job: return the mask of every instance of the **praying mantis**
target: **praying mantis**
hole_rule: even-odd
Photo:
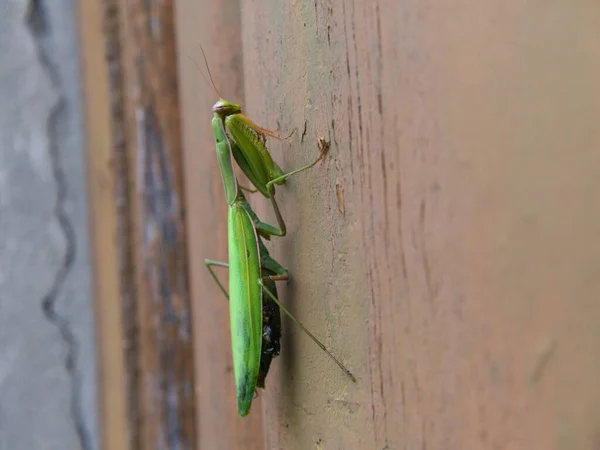
[[[289,280],[289,272],[270,256],[263,242],[273,236],[284,236],[287,230],[274,197],[275,191],[274,185],[283,183],[289,177],[312,167],[323,158],[329,147],[324,139],[319,140],[320,154],[318,159],[310,164],[287,174],[282,171],[272,159],[265,145],[266,135],[272,136],[269,131],[259,127],[242,115],[240,106],[220,99],[213,108],[212,131],[228,209],[228,263],[206,260],[205,264],[222,291],[229,298],[231,335],[237,410],[242,418],[248,414],[257,387],[264,387],[264,383],[272,358],[278,354],[281,329],[279,309],[287,315],[337,364],[352,381],[356,381],[354,375],[299,321],[278,300],[275,282]],[[248,203],[234,173],[233,158],[251,182],[262,194],[271,199],[279,228],[260,221]],[[212,266],[229,267],[229,292],[227,292],[214,273]]]
[[[277,139],[289,139],[294,132],[285,138],[281,138],[272,131],[257,125],[249,118],[243,114],[241,106],[223,99],[219,93],[212,77],[204,51],[201,46],[202,52],[212,87],[219,98],[212,108],[214,114],[213,121],[217,120],[221,121],[227,138],[236,144],[231,146],[231,153],[239,167],[249,180],[261,194],[270,200],[275,214],[279,229],[276,236],[282,237],[287,234],[287,229],[275,197],[275,185],[281,185],[290,177],[313,167],[322,160],[329,148],[329,144],[323,139],[319,140],[320,153],[314,161],[290,172],[286,173],[274,162],[271,155],[266,146],[266,138],[271,137]]]

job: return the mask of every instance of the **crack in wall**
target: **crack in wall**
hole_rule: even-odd
[[[67,109],[67,102],[61,86],[59,73],[44,42],[50,27],[44,9],[43,0],[30,0],[25,21],[32,35],[39,61],[42,67],[47,73],[52,85],[58,94],[58,100],[51,108],[47,121],[47,130],[51,167],[56,186],[57,195],[53,211],[54,217],[58,222],[66,242],[66,248],[61,267],[57,271],[52,285],[41,301],[41,306],[46,319],[58,329],[61,337],[67,348],[67,354],[65,360],[65,368],[70,379],[70,411],[76,433],[82,450],[92,450],[93,446],[89,428],[85,422],[82,410],[82,373],[78,370],[79,344],[68,318],[61,315],[56,311],[56,302],[66,279],[73,268],[75,257],[77,252],[75,231],[70,218],[64,208],[68,190],[68,184],[60,160],[60,151],[58,141],[58,125],[65,116]]]

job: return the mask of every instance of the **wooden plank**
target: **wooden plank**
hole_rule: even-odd
[[[374,439],[374,429],[382,426],[383,404],[370,396],[381,392],[373,373],[391,361],[383,359],[383,352],[392,350],[393,343],[380,337],[397,318],[388,310],[391,300],[376,282],[385,265],[369,266],[383,246],[383,235],[376,248],[369,248],[365,242],[365,227],[371,224],[370,213],[382,218],[384,211],[379,195],[368,176],[367,155],[372,149],[361,142],[367,132],[365,124],[361,134],[358,125],[357,108],[364,114],[374,99],[360,99],[365,104],[358,106],[354,81],[349,78],[343,36],[344,29],[342,5],[331,2],[293,6],[267,2],[243,8],[244,74],[247,87],[246,108],[256,122],[267,128],[279,128],[284,135],[294,128],[298,130],[289,142],[270,141],[270,149],[285,171],[304,165],[317,155],[317,140],[321,135],[331,142],[330,154],[316,168],[288,180],[276,193],[289,229],[287,237],[273,241],[270,246],[276,259],[289,269],[292,279],[288,287],[280,286],[280,296],[298,318],[338,356],[360,378],[355,385],[290,321],[284,318],[281,356],[274,363],[268,378],[265,396],[266,448],[306,449],[385,448],[386,441]],[[367,17],[357,14],[355,27],[367,28]],[[388,392],[396,404],[399,392]],[[396,234],[389,232],[390,246]]]
[[[126,96],[124,105],[131,205],[135,275],[137,291],[138,343],[139,448],[183,449],[195,447],[195,408],[193,370],[193,347],[187,273],[186,240],[183,218],[185,201],[183,190],[180,128],[176,59],[174,47],[173,4],[170,0],[149,3],[123,0],[119,4],[122,17],[123,58],[122,63]]]
[[[109,125],[101,130],[104,145],[102,168],[91,168],[108,179],[101,194],[113,196],[112,200],[92,194],[93,210],[106,205],[101,211],[111,220],[101,230],[112,238],[108,243],[104,234],[98,237],[96,247],[101,255],[109,246],[113,260],[101,259],[96,265],[109,264],[118,274],[110,302],[113,315],[100,323],[100,334],[118,336],[118,346],[111,340],[110,354],[103,350],[100,364],[107,379],[119,378],[120,403],[107,401],[103,415],[103,445],[108,448],[192,449],[196,444],[192,333],[188,288],[185,229],[183,225],[184,203],[180,133],[172,2],[128,2],[105,0],[101,10],[97,7],[87,15],[82,15],[82,29],[102,24],[103,36],[94,36],[96,47],[84,47],[84,60],[92,51],[97,65],[89,68],[87,85],[88,112],[98,103],[96,90],[105,95],[101,111],[88,113],[88,125],[96,129],[95,121],[101,113],[100,123]],[[112,398],[111,385],[107,381],[101,388],[101,398]],[[113,411],[122,425],[116,430]],[[105,295],[98,295],[96,303],[106,302]],[[101,74],[97,79],[92,78],[92,69]],[[93,220],[102,220],[99,210]],[[97,285],[105,278],[98,276]],[[91,161],[99,157],[92,153]],[[112,437],[113,431],[122,433]]]
[[[315,169],[290,180],[277,191],[290,234],[269,244],[276,258],[291,270],[292,283],[280,291],[281,298],[360,378],[355,386],[286,319],[282,355],[274,362],[263,398],[265,448],[303,449],[308,448],[590,448],[597,444],[600,361],[597,357],[600,281],[600,217],[593,203],[599,195],[600,132],[595,123],[599,110],[598,6],[592,2],[555,4],[529,3],[513,9],[493,2],[473,3],[371,2],[333,0],[313,3],[269,1],[243,4],[241,21],[231,3],[178,2],[179,44],[189,219],[191,269],[199,275],[192,284],[197,323],[201,448],[241,448],[244,438],[258,449],[260,438],[240,427],[235,415],[228,353],[221,352],[228,335],[227,311],[218,307],[218,294],[202,267],[204,257],[226,258],[225,209],[208,126],[213,95],[187,55],[201,61],[196,45],[203,43],[225,98],[243,101],[247,113],[260,125],[281,130],[299,129],[290,142],[269,141],[274,156],[287,171],[312,160],[320,135],[332,140],[331,154]],[[261,217],[272,219],[262,198],[254,199]],[[240,43],[244,44],[243,96]]]
[[[228,99],[244,103],[239,2],[229,0],[202,2],[182,0],[177,2],[177,41],[180,66],[180,84],[183,131],[183,143],[186,173],[185,183],[190,271],[194,276],[191,281],[191,295],[194,311],[198,415],[199,449],[263,449],[260,397],[255,400],[250,416],[241,419],[236,412],[230,341],[228,305],[204,266],[205,258],[227,261],[227,209],[223,193],[223,186],[218,169],[210,124],[212,117],[211,107],[218,99],[208,81],[199,45],[204,46],[218,90]],[[223,271],[223,281],[227,281],[227,272]]]
[[[105,47],[105,24],[110,28],[110,22],[103,22],[105,11],[101,2],[85,0],[78,4],[78,10],[80,27],[83,82],[85,93],[85,111],[88,182],[90,205],[90,219],[94,289],[95,324],[97,340],[98,382],[101,430],[100,438],[104,449],[131,450],[129,435],[127,376],[124,351],[125,333],[121,325],[124,321],[122,304],[121,265],[120,249],[118,245],[118,199],[115,193],[117,182],[114,160],[114,151],[118,143],[111,114],[113,96],[109,87],[110,72],[109,67],[110,56]]]
[[[591,448],[598,443],[600,360],[597,355],[600,284],[600,215],[594,201],[600,194],[600,130],[596,124],[600,106],[600,51],[596,43],[600,19],[598,3],[586,1],[577,4],[528,2],[512,7],[493,2],[395,2],[340,1],[302,2],[245,2],[242,10],[246,111],[263,127],[300,130],[289,143],[270,142],[276,160],[289,171],[314,157],[319,134],[332,139],[331,153],[319,167],[288,181],[278,194],[289,229],[288,237],[272,241],[275,257],[289,268],[293,281],[279,293],[303,322],[354,370],[360,381],[354,385],[304,336],[285,320],[282,352],[266,382],[267,448],[305,449],[494,448]]]

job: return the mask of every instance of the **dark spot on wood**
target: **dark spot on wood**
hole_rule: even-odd
[[[302,144],[307,133],[307,122],[305,119],[304,124],[304,128],[301,137],[301,142]]]

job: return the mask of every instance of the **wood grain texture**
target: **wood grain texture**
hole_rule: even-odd
[[[120,276],[120,250],[116,239],[119,219],[117,212],[119,208],[115,190],[117,183],[117,174],[114,168],[114,156],[115,142],[114,123],[111,113],[113,95],[109,87],[109,52],[105,46],[104,8],[101,3],[90,0],[79,2],[78,9],[79,24],[86,24],[79,27],[83,82],[85,99],[86,149],[90,208],[89,212],[92,262],[93,266],[95,331],[97,344],[98,394],[100,409],[99,419],[101,426],[100,438],[104,449],[130,450],[130,432],[126,359],[123,344],[125,337],[124,329],[116,324],[125,323],[122,305],[122,288]]]
[[[102,413],[102,445],[108,449],[192,449],[196,443],[193,359],[185,232],[183,224],[184,205],[176,61],[175,57],[172,1],[152,2],[105,0],[100,7],[84,2],[81,7],[81,27],[84,38],[83,55],[86,82],[87,120],[89,139],[90,180],[94,237],[96,288],[99,321]]]
[[[246,113],[261,126],[298,131],[289,142],[268,141],[274,157],[286,171],[313,160],[319,135],[332,140],[330,155],[316,168],[289,180],[277,193],[290,234],[269,244],[275,257],[291,271],[292,283],[279,294],[301,320],[340,357],[360,379],[353,385],[295,326],[285,319],[282,354],[274,363],[263,394],[265,449],[464,449],[597,448],[600,441],[600,358],[596,349],[600,338],[600,214],[596,205],[600,192],[600,130],[597,125],[600,110],[599,5],[591,1],[545,3],[530,1],[512,3],[355,1],[282,2],[243,2],[241,12]],[[205,216],[189,226],[206,241],[191,250],[192,267],[224,243],[224,205],[215,161],[193,157],[187,160],[205,190],[188,204]],[[210,113],[203,111],[186,120],[186,146],[209,147],[209,138],[187,128],[209,130]],[[209,40],[213,73],[221,73],[234,55],[220,38]],[[219,18],[215,10],[188,10],[187,22]],[[195,291],[216,295],[207,276],[194,280]],[[262,218],[273,219],[262,197],[252,198]],[[182,84],[190,83],[195,68],[182,66]],[[234,411],[233,397],[217,407]],[[235,86],[226,70],[224,88]],[[204,33],[185,35],[192,42]],[[225,411],[213,420],[226,420]],[[217,238],[206,236],[217,228]]]
[[[227,206],[223,192],[223,185],[218,168],[211,129],[212,105],[219,99],[208,81],[200,46],[205,49],[217,87],[227,100],[244,102],[239,5],[237,1],[223,0],[207,2],[177,1],[177,39],[180,70],[185,175],[188,244],[191,279],[191,294],[194,317],[194,338],[195,344],[198,416],[197,420],[198,446],[202,449],[263,449],[260,397],[254,401],[250,416],[241,419],[236,413],[228,303],[210,276],[204,264],[205,258],[227,261]],[[222,279],[227,287],[227,272],[224,268]]]
[[[183,167],[176,59],[173,2],[168,0],[155,2],[120,1],[123,77],[124,82],[125,138],[127,143],[129,192],[132,234],[130,238],[134,260],[134,275],[136,283],[137,343],[137,392],[139,405],[136,429],[140,448],[181,449],[196,448],[193,348],[190,301],[188,290],[187,246],[184,221]]]

